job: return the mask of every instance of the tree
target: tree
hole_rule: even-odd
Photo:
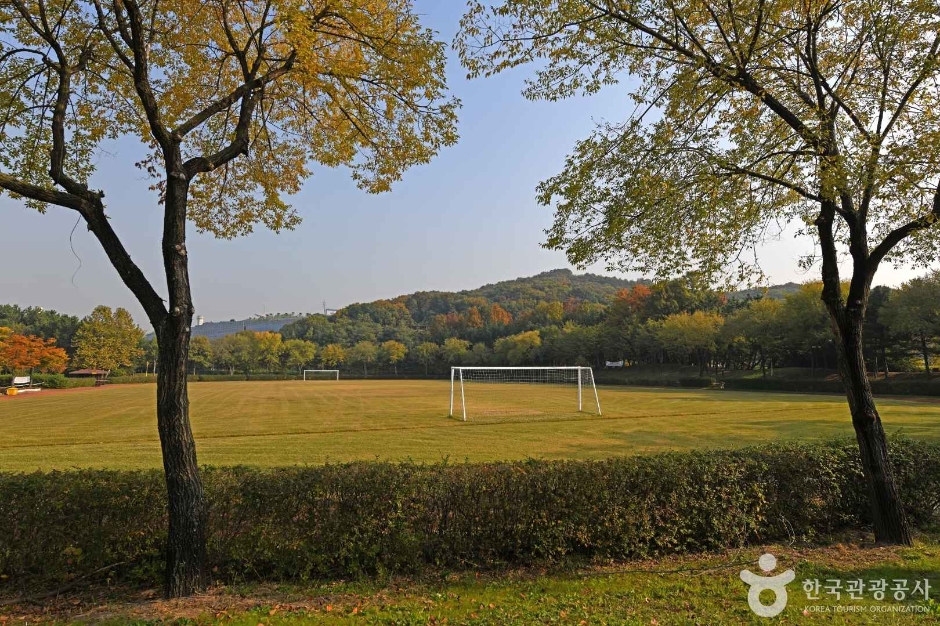
[[[888,326],[893,332],[905,335],[916,340],[922,356],[927,378],[931,376],[930,344],[940,336],[940,272],[935,271],[927,276],[913,279],[902,285],[892,293],[883,311],[883,315]]]
[[[415,347],[415,354],[419,362],[425,365],[425,375],[427,376],[430,363],[433,362],[440,351],[440,347],[436,344],[431,342],[424,342]]]
[[[700,370],[700,375],[704,375],[709,355],[713,354],[716,348],[716,340],[723,321],[722,317],[715,313],[708,313],[701,311],[690,313],[685,312],[673,314],[658,322],[654,322],[656,338],[668,353],[679,356],[683,362],[690,355],[694,355]]]
[[[279,368],[281,360],[283,345],[282,339],[280,334],[267,331],[261,332],[254,332],[252,337],[258,365],[263,369],[270,371],[270,370]]]
[[[317,347],[315,343],[300,339],[287,339],[283,344],[282,358],[284,366],[287,370],[300,372],[307,365],[313,362],[317,353]]]
[[[468,329],[475,329],[482,328],[484,324],[482,317],[478,308],[472,305],[467,311],[465,315],[465,324]]]
[[[488,316],[488,323],[495,326],[505,326],[512,323],[512,315],[497,303],[494,303],[490,308]]]
[[[137,367],[143,369],[145,374],[149,374],[151,371],[155,371],[156,363],[158,359],[158,346],[156,338],[154,337],[150,339],[143,338],[139,344],[139,354],[137,363]]]
[[[237,366],[236,355],[236,343],[239,339],[233,334],[218,338],[211,342],[212,346],[213,361],[215,367],[229,370],[230,375],[234,373]]]
[[[100,305],[95,308],[92,313],[83,319],[74,336],[73,343],[75,350],[73,361],[74,365],[80,368],[91,368],[111,371],[123,367],[130,367],[141,354],[140,343],[145,333],[137,326],[129,312],[121,307],[113,311],[108,306]]]
[[[320,360],[324,367],[329,368],[337,368],[343,363],[344,363],[347,357],[346,351],[341,344],[334,344],[326,345],[320,353]]]
[[[602,260],[610,266],[667,276],[694,270],[709,278],[730,272],[743,279],[759,271],[748,254],[778,222],[795,222],[816,239],[823,285],[822,296],[835,329],[838,362],[859,447],[878,541],[910,545],[911,535],[890,461],[882,423],[872,395],[863,357],[863,325],[872,281],[883,260],[926,265],[937,259],[940,210],[940,93],[935,84],[940,71],[936,5],[913,0],[894,2],[792,2],[788,0],[703,0],[692,2],[585,0],[501,0],[493,8],[472,0],[455,47],[472,76],[495,73],[531,62],[539,65],[524,94],[551,101],[580,93],[594,93],[632,72],[630,119],[602,124],[568,156],[563,172],[539,185],[538,201],[556,208],[546,246],[563,250],[578,267]],[[841,293],[840,249],[851,259],[848,294]]]
[[[798,291],[785,297],[780,314],[781,318],[779,328],[782,333],[785,344],[794,351],[809,353],[811,357],[811,366],[815,371],[817,354],[821,354],[824,368],[828,365],[826,358],[826,346],[831,345],[834,339],[831,318],[821,297],[823,286],[820,282],[810,282],[800,286]]]
[[[777,357],[783,340],[781,328],[786,319],[781,315],[782,301],[774,299],[763,298],[751,301],[744,307],[736,311],[727,318],[720,334],[727,344],[732,344],[737,339],[741,339],[750,350],[757,353],[762,375],[766,377],[766,359]]]
[[[410,0],[358,0],[328,5],[287,0],[222,0],[164,3],[148,0],[52,2],[48,0],[11,0],[0,5],[4,36],[0,49],[0,188],[41,211],[51,204],[76,211],[102,246],[113,266],[146,312],[160,344],[156,411],[170,503],[165,595],[186,596],[205,585],[207,510],[189,420],[186,374],[193,309],[186,242],[187,219],[198,229],[226,238],[248,233],[259,223],[278,231],[295,225],[299,219],[282,196],[298,192],[311,163],[348,167],[358,185],[369,192],[385,192],[407,167],[429,161],[442,147],[456,142],[455,101],[446,99],[444,46],[418,20]],[[126,249],[107,216],[103,191],[88,187],[101,141],[121,135],[135,135],[149,151],[140,166],[155,177],[163,215],[162,247],[166,302]]]
[[[209,339],[204,336],[197,336],[192,338],[188,357],[194,376],[198,365],[205,369],[211,367],[212,363],[212,347]]]
[[[397,375],[397,364],[403,360],[407,354],[408,350],[405,344],[395,340],[389,340],[381,343],[381,351],[382,359],[394,368],[394,371]]]
[[[466,340],[455,338],[447,338],[444,342],[441,348],[440,352],[446,362],[452,364],[461,363],[465,358],[470,348],[471,343]]]
[[[258,344],[254,331],[244,330],[233,334],[224,336],[215,342],[212,349],[217,362],[227,368],[233,373],[237,369],[249,376],[259,365],[259,353]]]
[[[494,345],[494,353],[501,361],[513,366],[524,363],[531,362],[542,342],[539,331],[533,330],[498,339]]]
[[[55,346],[56,340],[10,333],[8,328],[0,328],[0,366],[13,372],[24,371],[31,373],[36,370],[46,373],[60,373],[65,370],[68,360],[65,350]]]
[[[490,352],[484,342],[478,342],[473,344],[471,349],[466,358],[466,364],[474,366],[482,366],[488,363],[490,356]]]
[[[374,363],[378,357],[378,348],[372,341],[360,341],[347,351],[347,359],[351,362],[361,364],[363,368],[364,377],[368,375],[368,365]]]

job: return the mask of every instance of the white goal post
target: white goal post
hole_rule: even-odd
[[[311,369],[309,370],[303,370],[303,380],[339,380],[339,369]]]
[[[600,403],[591,367],[578,366],[534,367],[456,367],[451,367],[450,417],[457,413],[464,421],[477,416],[548,416],[575,415],[582,413],[601,415]]]

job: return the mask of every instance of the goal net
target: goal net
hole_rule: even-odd
[[[314,369],[312,370],[303,370],[303,380],[339,380],[339,369]]]
[[[602,415],[600,405],[591,367],[451,367],[451,380],[450,415],[459,417],[465,420],[492,417],[575,417],[586,414]]]

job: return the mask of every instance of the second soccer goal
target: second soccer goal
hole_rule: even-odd
[[[451,367],[450,417],[457,416],[465,421],[485,417],[560,417],[590,414],[601,415],[601,409],[592,369],[588,367],[572,366],[568,367]]]
[[[303,380],[339,380],[339,369],[310,369],[308,370],[303,370]]]

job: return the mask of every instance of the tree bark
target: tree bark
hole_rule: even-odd
[[[881,543],[912,545],[911,532],[889,458],[885,433],[875,403],[866,371],[862,347],[863,326],[862,317],[849,313],[842,322],[836,324],[838,331],[837,352],[840,376],[844,385],[860,452],[863,470],[867,481],[876,541]]]
[[[189,417],[187,371],[193,311],[186,246],[186,209],[188,197],[189,179],[179,174],[181,163],[178,146],[167,157],[167,182],[162,249],[169,296],[169,309],[164,321],[157,330],[160,370],[157,382],[157,417],[162,449],[169,504],[169,527],[166,568],[165,593],[168,598],[189,596],[205,587],[206,581],[206,530],[208,514]]]
[[[189,418],[186,360],[190,338],[188,328],[179,326],[179,321],[171,318],[158,335],[160,347],[160,365],[157,383],[157,417],[168,496],[169,522],[165,577],[165,595],[170,598],[188,596],[204,587],[206,573],[206,538],[207,508]]]

